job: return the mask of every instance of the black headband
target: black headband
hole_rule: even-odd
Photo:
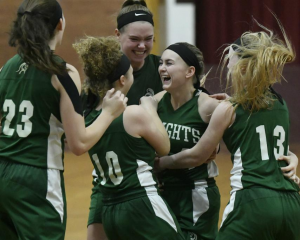
[[[241,38],[239,38],[235,40],[231,46],[234,51],[239,53],[240,57],[243,58],[248,58],[252,56],[250,55],[243,55],[243,51],[239,48],[236,46],[239,46],[244,47],[249,49],[249,47],[244,45],[244,42],[242,45],[242,41]],[[261,35],[260,31],[258,34],[259,38]]]
[[[184,61],[188,66],[194,66],[195,68],[195,74],[198,81],[199,81],[199,79],[198,75],[200,74],[201,68],[198,60],[195,54],[185,45],[181,43],[176,43],[171,45],[165,50],[167,50],[168,49],[173,51],[179,55]]]
[[[52,25],[54,31],[61,18],[63,18],[62,9],[60,5],[57,1],[54,1],[54,5],[55,4],[51,10],[52,13],[50,17],[48,18],[47,18],[51,25]],[[23,12],[19,12],[20,10],[19,8],[18,15],[23,16],[24,14],[33,15],[38,14],[40,13],[35,13],[33,8],[33,12],[27,10]],[[42,16],[45,18],[46,17],[40,14]]]
[[[140,21],[144,21],[148,22],[154,26],[153,18],[152,15],[145,11],[141,10],[135,10],[137,11],[132,11],[124,14],[117,18],[117,22],[118,26],[117,27],[119,30],[126,25],[133,22]]]
[[[118,80],[121,76],[126,74],[130,67],[130,62],[128,58],[123,54],[120,60],[120,61],[113,72],[107,76],[107,79],[112,83]]]
[[[51,26],[52,24],[54,31],[56,27],[60,20],[61,19],[63,18],[62,9],[60,5],[57,1],[55,1],[56,5],[55,4],[55,8],[51,17],[49,20],[51,24]]]
[[[241,47],[243,46],[241,40],[241,38],[239,38],[235,40],[231,46],[234,51],[238,53],[238,56],[242,58],[247,58],[251,56],[249,55],[247,55],[243,56],[243,51],[238,47],[236,46],[241,46]]]
[[[237,46],[234,46],[237,45],[240,46],[242,46],[241,39],[242,38],[239,38],[237,39],[232,43],[235,44],[235,45],[232,45],[230,46],[232,47],[234,51],[238,51],[239,52],[240,51]]]

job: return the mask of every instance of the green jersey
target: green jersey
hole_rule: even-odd
[[[154,163],[155,153],[154,149],[142,138],[137,138],[130,135],[125,131],[123,123],[123,114],[114,120],[105,132],[102,138],[89,150],[89,154],[95,169],[98,176],[98,181],[101,186],[101,191],[103,195],[103,204],[113,204],[134,199],[134,198],[147,196],[147,191],[157,191],[156,187],[152,187],[156,184],[152,172],[152,168]],[[100,115],[101,111],[93,110],[86,118],[86,125],[89,125]]]
[[[58,169],[63,171],[63,145],[62,136],[64,132],[61,121],[59,105],[60,101],[60,94],[51,83],[51,75],[25,63],[19,55],[16,55],[5,64],[0,73],[0,91],[1,121],[2,131],[0,135],[0,160],[12,161],[37,167]]]
[[[170,138],[171,148],[169,155],[175,154],[183,150],[192,148],[199,140],[204,133],[208,125],[208,124],[203,121],[198,112],[198,98],[201,91],[196,89],[192,98],[178,109],[174,111],[171,101],[171,93],[166,93],[158,104],[158,114],[163,123]],[[165,185],[183,186],[190,185],[194,188],[194,182],[198,180],[213,180],[212,178],[218,175],[218,169],[214,161],[197,167],[186,169],[167,170],[162,173],[161,177]]]
[[[250,188],[254,186],[264,187],[276,190],[291,190],[295,192],[296,188],[293,182],[285,178],[281,171],[280,167],[285,166],[285,162],[276,160],[282,155],[287,155],[288,151],[289,133],[289,114],[285,101],[282,105],[277,99],[271,108],[258,111],[251,114],[240,106],[235,110],[236,116],[234,123],[224,132],[223,139],[227,147],[231,154],[231,159],[233,163],[233,167],[231,171],[231,182],[232,192],[245,188]]]
[[[162,88],[162,84],[158,70],[160,57],[155,55],[150,54],[145,60],[145,62],[142,68],[137,71],[133,71],[134,81],[127,95],[128,99],[128,105],[139,104],[139,102],[140,98],[146,95],[154,95],[159,92],[163,90]]]

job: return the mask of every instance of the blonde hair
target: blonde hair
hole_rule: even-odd
[[[117,19],[123,15],[129,12],[133,11],[140,10],[144,11],[148,13],[153,17],[153,16],[152,12],[148,9],[146,2],[143,0],[126,0],[123,4],[121,9],[119,13],[118,14]],[[119,30],[122,34],[125,30],[126,25],[120,29]]]
[[[256,32],[245,32],[240,38],[241,44],[232,44],[225,48],[223,55],[223,61],[221,75],[230,56],[224,54],[232,46],[234,49],[233,55],[237,55],[239,59],[235,65],[228,70],[227,77],[227,84],[226,88],[231,88],[231,93],[232,97],[230,101],[237,106],[240,105],[251,112],[271,107],[274,101],[274,97],[270,90],[270,86],[278,82],[279,84],[281,81],[283,68],[285,64],[295,60],[295,52],[280,22],[275,16],[284,38],[284,41],[267,28],[255,21],[264,31]]]
[[[95,37],[87,36],[78,42],[72,45],[73,47],[79,55],[83,62],[85,75],[87,76],[83,85],[83,89],[87,94],[88,90],[89,90],[96,95],[100,96],[100,99],[102,99],[107,91],[108,90],[113,87],[114,83],[109,82],[107,76],[113,72],[117,66],[120,61],[122,54],[123,56],[119,42],[117,38],[112,36],[106,37]]]

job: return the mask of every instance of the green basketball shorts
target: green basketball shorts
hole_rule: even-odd
[[[15,163],[0,161],[0,239],[19,240],[64,240],[66,225],[66,207],[64,183],[63,175],[62,171],[54,169],[46,169]]]
[[[277,191],[265,188],[257,187],[247,189],[242,189],[231,194],[230,201],[224,211],[222,223],[218,235],[217,240],[295,240],[300,240],[300,198],[299,193],[288,191]]]

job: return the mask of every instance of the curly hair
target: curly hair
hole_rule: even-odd
[[[129,12],[138,10],[142,10],[148,13],[153,17],[153,16],[152,12],[148,9],[146,2],[143,0],[126,0],[123,4],[119,13],[118,14],[117,19],[123,15]],[[126,25],[120,29],[118,30],[122,33],[125,31]]]
[[[240,38],[241,44],[232,44],[226,47],[223,53],[223,61],[221,75],[228,60],[231,56],[225,54],[229,49],[230,47],[234,48],[233,54],[238,56],[238,61],[232,68],[228,70],[227,77],[227,84],[226,89],[231,88],[232,96],[231,100],[233,104],[240,105],[251,112],[252,112],[271,107],[274,101],[274,95],[270,89],[273,84],[281,82],[283,68],[285,64],[295,60],[295,52],[287,36],[283,27],[277,17],[275,16],[284,38],[284,41],[267,28],[255,21],[264,31],[256,32],[244,32]]]
[[[53,52],[49,47],[49,41],[55,36],[55,30],[49,21],[56,6],[56,0],[24,0],[18,10],[18,15],[11,28],[10,34],[9,45],[13,47],[18,47],[17,50],[18,54],[29,64],[31,64],[41,70],[53,74],[61,74],[67,70],[65,64],[55,58]],[[31,14],[23,14],[26,12]]]
[[[106,37],[97,37],[87,36],[84,38],[79,40],[79,42],[73,44],[73,47],[79,55],[83,62],[84,66],[84,72],[87,77],[83,85],[83,89],[87,94],[89,89],[93,94],[98,95],[102,99],[107,91],[108,90],[113,87],[114,83],[109,82],[107,76],[113,72],[117,66],[123,54],[121,50],[120,44],[117,38],[112,36]]]

